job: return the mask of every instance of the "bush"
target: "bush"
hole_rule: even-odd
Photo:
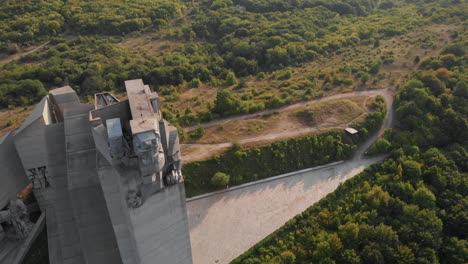
[[[377,140],[377,141],[374,145],[371,150],[374,153],[385,153],[389,152],[391,148],[391,144],[387,139],[381,138]]]
[[[226,174],[221,172],[218,172],[214,174],[210,181],[213,186],[220,188],[226,187],[229,183],[230,179],[230,176]]]
[[[234,97],[231,92],[230,92],[226,90],[218,90],[217,95],[214,108],[213,107],[213,112],[218,114],[222,116],[238,113],[240,109],[241,104],[240,100]]]
[[[198,139],[204,136],[206,132],[205,128],[200,124],[198,124],[196,129],[189,134],[191,139]]]
[[[360,80],[362,84],[366,84],[369,80],[370,79],[370,75],[368,74],[363,74],[360,79]]]
[[[236,84],[237,83],[237,79],[234,73],[235,72],[229,72],[226,76],[225,83],[227,86],[231,86]]]
[[[191,87],[196,88],[198,88],[201,84],[201,83],[200,79],[196,78],[192,79],[192,80],[190,84],[191,84]]]
[[[350,157],[355,147],[344,135],[344,131],[329,131],[321,134],[295,138],[258,147],[244,149],[237,145],[232,148],[223,154],[203,161],[198,161],[186,164],[183,168],[183,172],[186,180],[185,184],[187,197],[190,197],[215,190],[210,183],[211,176],[217,172],[222,171],[230,175],[230,185],[233,186],[289,172],[320,165]]]

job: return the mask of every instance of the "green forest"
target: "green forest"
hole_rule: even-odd
[[[124,80],[141,78],[165,97],[165,118],[183,125],[207,121],[220,116],[251,112],[318,97],[341,90],[354,90],[381,81],[386,75],[381,68],[394,62],[395,54],[380,47],[380,42],[396,36],[402,36],[425,26],[446,23],[458,24],[466,18],[462,2],[384,1],[361,0],[345,1],[321,1],[317,0],[287,1],[266,0],[262,1],[226,0],[187,2],[134,0],[126,1],[56,1],[3,1],[0,5],[0,51],[4,54],[18,54],[40,44],[48,43],[44,48],[7,63],[0,68],[0,106],[11,108],[35,103],[50,89],[69,84],[84,98],[100,91],[122,92]],[[193,102],[182,102],[181,94],[201,86],[218,91],[218,98],[230,92],[232,104],[229,108],[215,107],[214,99],[193,97]],[[298,69],[312,62],[322,63],[330,56],[341,55],[349,57],[349,62],[337,68],[317,68],[299,80],[293,80]],[[162,52],[152,55],[142,48],[130,48],[124,44],[144,36],[153,43],[164,43]],[[429,50],[436,47],[434,38],[407,39],[409,45],[421,46]],[[362,56],[356,50],[360,48],[369,51],[375,50],[375,54]],[[257,82],[275,82],[275,85],[258,87]]]
[[[468,132],[468,76],[465,71],[468,60],[465,55],[466,36],[459,36],[456,44],[448,46],[438,56],[425,58],[421,63],[419,70],[412,72],[399,88],[396,100],[397,127],[386,131],[384,139],[377,143],[376,152],[389,151],[391,156],[381,164],[374,165],[343,184],[334,192],[299,215],[234,261],[232,264],[287,263],[418,263],[462,264],[468,262]]]

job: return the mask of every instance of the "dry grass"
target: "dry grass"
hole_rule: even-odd
[[[277,119],[277,117],[260,117],[255,119],[242,120],[230,122],[220,125],[206,129],[206,133],[201,139],[197,140],[197,143],[214,143],[233,142],[244,138],[253,136],[261,134],[274,127]]]
[[[11,109],[1,109],[0,112],[0,136],[4,135],[10,131],[14,130],[20,127],[23,122],[32,111],[33,110],[35,106],[29,106],[25,107],[19,107]]]
[[[341,124],[345,124],[357,118],[365,112],[365,109],[362,105],[362,101],[360,103],[346,99],[347,100],[335,100],[321,103],[321,104],[305,106],[291,113],[290,112],[290,116],[305,124],[305,125],[312,126],[325,123],[336,126]]]
[[[306,135],[312,131],[318,131],[331,128],[344,127],[357,120],[367,112],[366,101],[372,97],[364,96],[358,96],[345,99],[336,100],[305,106],[298,109],[290,110],[269,115],[257,116],[251,119],[232,121],[213,127],[207,128],[204,136],[192,143],[207,144],[214,144],[234,142],[238,141],[241,142],[248,140],[257,138],[259,142],[266,141],[271,142],[271,139],[267,138],[268,135],[274,135],[278,140],[283,139],[296,134],[303,130]],[[312,122],[309,117],[301,116],[301,113],[311,113],[315,116]]]
[[[166,100],[162,95],[163,107],[174,113],[174,114],[178,112],[183,114],[186,108],[191,108],[194,112],[201,111],[206,111],[207,109],[206,105],[208,102],[213,103],[215,100],[217,92],[217,88],[212,86],[209,84],[203,83],[200,87],[196,88],[185,88],[184,92],[180,93],[178,98],[175,100]]]

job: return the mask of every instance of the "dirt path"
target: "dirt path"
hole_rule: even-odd
[[[346,98],[358,96],[373,95],[380,95],[384,96],[388,89],[375,89],[373,90],[355,91],[347,93],[343,93],[324,97],[307,101],[305,101],[289,105],[274,109],[269,109],[245,115],[228,117],[229,118],[219,119],[215,120],[201,124],[203,127],[207,128],[222,124],[231,121],[235,121],[249,119],[259,116],[267,114],[271,114],[277,111],[287,111],[296,109],[305,106],[322,102],[333,100]],[[187,131],[191,131],[195,130],[198,126],[191,126],[184,129]]]
[[[233,117],[217,120],[202,124],[206,128],[216,126],[228,122],[255,118],[260,115],[272,113],[276,111],[287,111],[299,108],[304,106],[311,105],[327,101],[352,97],[359,96],[381,95],[385,98],[387,109],[387,116],[382,127],[377,134],[372,136],[357,150],[353,159],[361,159],[364,153],[384,132],[386,128],[390,127],[393,121],[393,114],[392,110],[393,100],[393,92],[390,88],[373,90],[359,91],[334,95],[290,105],[275,109],[266,110],[251,114]],[[276,140],[285,139],[315,133],[324,132],[333,129],[343,129],[360,117],[360,116],[349,122],[339,126],[322,125],[278,132],[268,133],[258,136],[242,139],[237,142],[244,144],[264,142],[270,142]],[[205,159],[217,154],[232,146],[232,142],[222,142],[224,143],[206,144],[181,144],[183,156],[182,158],[184,162],[188,162]],[[197,127],[188,127],[189,132]]]
[[[0,66],[1,66],[10,62],[14,60],[17,60],[27,55],[35,52],[41,49],[50,43],[50,41],[47,41],[41,45],[34,48],[28,51],[20,53],[10,56],[0,60]]]
[[[386,116],[379,131],[370,136],[356,151],[353,156],[353,160],[360,160],[363,158],[364,154],[377,140],[379,138],[383,135],[386,129],[392,127],[394,120],[394,91],[389,88],[388,87],[382,95],[385,99],[386,107]]]

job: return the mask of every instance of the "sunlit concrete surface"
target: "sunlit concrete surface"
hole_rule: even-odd
[[[374,158],[365,160],[349,161],[336,165],[306,172],[299,172],[291,176],[260,183],[198,199],[188,201],[187,206],[194,264],[223,264],[228,263],[283,225],[283,224],[315,203],[337,188],[340,183],[356,175],[372,164],[378,162],[382,158]]]

